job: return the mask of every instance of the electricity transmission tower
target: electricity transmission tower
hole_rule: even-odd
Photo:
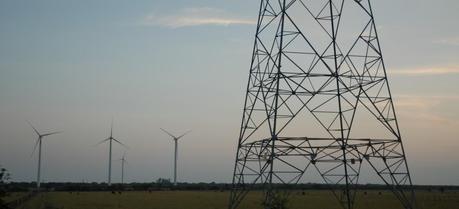
[[[279,198],[285,199],[289,197],[291,185],[320,181],[326,184],[344,209],[355,208],[359,180],[368,183],[377,180],[387,186],[398,200],[401,207],[408,209],[416,208],[412,184],[390,90],[370,0],[261,0],[248,83],[237,150],[229,208],[236,209],[249,191],[261,187],[264,192],[263,204],[266,209],[273,208]]]

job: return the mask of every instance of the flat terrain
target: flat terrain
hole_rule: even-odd
[[[156,192],[124,192],[121,194],[113,194],[109,192],[83,192],[79,193],[57,192],[44,193],[35,197],[20,208],[29,209],[226,209],[229,195],[229,192],[205,191],[160,191]],[[293,192],[288,205],[290,209],[340,209],[336,199],[330,192],[324,191],[307,191],[303,192]],[[417,197],[419,205],[421,209],[459,209],[459,192],[417,192]],[[356,205],[356,209],[395,209],[402,208],[390,192],[367,191],[367,194],[359,193],[357,198],[360,202]],[[240,209],[260,209],[260,203],[261,193],[255,192],[248,195],[245,202],[241,205]]]
[[[2,199],[6,202],[9,202],[20,198],[26,194],[27,193],[16,192],[14,193],[12,193]]]

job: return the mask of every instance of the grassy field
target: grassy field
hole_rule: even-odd
[[[6,202],[9,202],[13,200],[18,199],[25,195],[27,193],[16,192],[14,193],[12,193],[2,199]]]
[[[201,191],[162,191],[160,192],[124,192],[121,194],[114,194],[107,192],[86,192],[78,193],[56,192],[44,193],[34,198],[19,208],[28,209],[226,209],[228,200],[229,193],[225,192]],[[335,198],[330,192],[322,191],[307,191],[305,192],[294,192],[288,204],[290,209],[340,209]],[[459,193],[455,192],[447,192],[443,193],[435,192],[418,192],[417,195],[418,202],[421,209],[459,209]],[[394,199],[392,194],[385,192],[370,191],[365,195],[362,193],[358,195],[359,202],[356,206],[356,209],[396,209],[401,208],[398,202]],[[248,195],[245,202],[241,205],[241,209],[260,209],[261,197],[260,193],[255,192]]]

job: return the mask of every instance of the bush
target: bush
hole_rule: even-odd
[[[263,208],[268,209],[288,209],[287,205],[288,201],[287,198],[282,195],[282,194],[274,192],[269,194],[270,193],[266,194],[272,197],[267,199],[269,200],[263,202],[262,204]]]
[[[6,169],[0,166],[0,208],[4,208],[6,203],[3,200],[4,197],[8,196],[7,187],[6,189],[6,184],[10,178],[10,175]]]

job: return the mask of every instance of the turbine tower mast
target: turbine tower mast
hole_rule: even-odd
[[[377,180],[387,186],[405,209],[417,208],[410,174],[390,90],[370,0],[281,0],[277,1],[261,0],[256,30],[253,53],[239,135],[229,208],[236,209],[245,198],[246,194],[257,185],[262,185],[264,189],[264,209],[272,209],[278,200],[288,198],[290,185],[310,182],[314,173],[327,185],[337,199],[337,204],[346,209],[354,209],[361,170],[366,169],[373,173],[368,179]]]
[[[62,132],[53,132],[42,134],[40,134],[38,130],[29,122],[27,121],[29,125],[33,128],[34,132],[37,134],[38,138],[36,142],[33,150],[32,155],[36,152],[35,151],[37,148],[38,146],[38,162],[37,169],[36,186],[38,192],[40,190],[41,182],[41,170],[42,152],[42,141],[44,137],[60,133]]]
[[[129,164],[128,163],[126,159],[126,153],[124,153],[122,158],[120,159],[121,163],[121,184],[124,184],[124,172],[125,164]]]
[[[174,143],[174,177],[174,186],[178,185],[177,184],[177,170],[178,152],[178,140],[183,137],[187,134],[191,132],[192,131],[189,131],[177,137],[174,135],[173,135],[167,131],[161,128],[162,131],[169,135],[173,139]]]
[[[112,160],[112,147],[113,141],[121,145],[126,148],[128,147],[124,144],[120,142],[120,141],[113,137],[113,122],[112,120],[110,132],[110,136],[108,138],[103,140],[96,145],[98,145],[104,143],[108,141],[109,143],[109,153],[108,170],[108,182],[107,180],[108,186],[111,186],[111,182]]]

